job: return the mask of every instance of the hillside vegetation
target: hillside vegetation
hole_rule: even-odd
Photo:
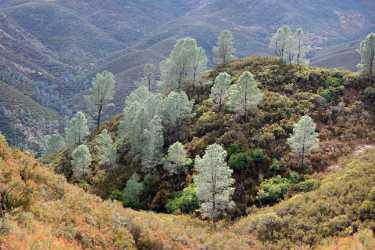
[[[226,230],[213,231],[210,225],[205,222],[185,216],[176,216],[134,211],[129,209],[124,209],[120,204],[107,201],[86,193],[81,189],[66,182],[65,178],[55,174],[47,167],[42,165],[30,155],[8,147],[2,135],[0,141],[0,248],[9,250],[30,249],[57,249],[61,250],[68,249],[168,249],[231,249],[235,245],[239,249],[260,248],[255,239],[249,240]]]
[[[265,243],[271,249],[288,249],[297,246],[310,246],[323,245],[318,249],[374,249],[375,241],[373,236],[375,203],[374,197],[375,191],[375,151],[373,147],[368,151],[358,153],[345,158],[340,164],[343,168],[320,179],[320,187],[314,191],[298,194],[272,207],[252,211],[251,215],[238,221],[233,227],[234,232],[241,234],[257,234],[258,239]],[[348,237],[346,240],[337,238]]]
[[[193,109],[194,119],[184,121],[179,133],[167,138],[165,148],[177,137],[186,147],[189,157],[193,158],[197,155],[202,155],[208,145],[216,143],[224,146],[228,153],[227,159],[236,181],[234,199],[237,208],[230,212],[233,217],[246,214],[248,207],[270,205],[283,198],[287,190],[297,183],[309,180],[309,174],[324,171],[340,157],[349,153],[357,144],[374,142],[374,118],[370,99],[363,93],[368,83],[359,76],[347,71],[292,65],[286,65],[273,58],[251,57],[237,60],[207,73],[202,82],[214,79],[220,72],[228,72],[233,78],[232,83],[246,70],[251,70],[259,82],[264,93],[264,99],[257,112],[251,115],[248,121],[227,110],[219,112],[208,98],[210,85],[203,84],[195,89],[188,85],[186,90],[190,98],[197,100]],[[119,164],[110,171],[100,164],[95,147],[95,137],[106,127],[115,139],[118,134],[119,117],[115,117],[111,122],[107,123],[89,137],[88,144],[94,159],[84,185],[88,190],[105,198],[113,197],[122,200],[117,194],[121,193],[130,177],[136,174],[145,185],[141,200],[137,207],[159,211],[168,211],[167,204],[186,187],[191,184],[194,170],[190,164],[182,173],[170,176],[160,164],[155,168],[156,173],[151,176],[142,168],[141,159],[130,151],[128,142],[119,149]],[[298,168],[298,160],[291,152],[286,141],[293,129],[293,125],[303,114],[309,114],[317,124],[320,142],[320,150],[309,155],[305,168]],[[69,180],[77,183],[77,179],[72,176],[71,157],[71,150],[66,150],[53,157],[52,162],[57,171],[66,175]],[[280,181],[287,181],[287,186],[282,192],[259,199],[258,194],[261,183],[265,184],[264,180],[281,177]]]
[[[375,242],[372,231],[373,227],[375,174],[373,166],[375,162],[375,149],[347,157],[340,163],[343,169],[319,179],[320,185],[316,190],[295,195],[273,207],[252,210],[249,215],[230,225],[220,223],[215,230],[206,222],[187,216],[178,216],[135,211],[123,208],[118,204],[106,201],[86,193],[82,189],[67,183],[63,177],[53,174],[51,170],[39,163],[29,155],[8,147],[3,137],[1,137],[0,148],[0,206],[0,245],[2,249],[121,249],[268,249],[286,249],[298,246],[304,249],[314,248],[319,249],[373,249]]]

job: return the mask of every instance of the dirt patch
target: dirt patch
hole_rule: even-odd
[[[375,148],[375,145],[360,145],[356,147],[354,153],[353,151],[353,155],[357,156],[364,153],[369,150]]]
[[[357,156],[362,154],[371,149],[374,149],[375,147],[375,145],[373,144],[362,144],[364,145],[360,145],[356,146],[352,154],[352,155]],[[336,164],[330,166],[326,169],[330,172],[332,171],[335,172],[339,171],[343,169],[342,165],[340,163],[336,163]]]

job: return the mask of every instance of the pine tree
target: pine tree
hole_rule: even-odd
[[[194,182],[197,187],[197,193],[198,199],[202,202],[201,207],[202,214],[210,219],[215,223],[218,219],[232,203],[231,197],[234,191],[233,185],[234,185],[235,180],[231,177],[233,170],[230,169],[225,161],[227,154],[225,150],[218,144],[214,144],[207,147],[203,158],[197,156],[195,160],[195,167],[198,174],[194,176]]]
[[[95,140],[96,144],[95,149],[96,149],[99,160],[99,164],[108,166],[109,167],[113,167],[116,165],[117,161],[117,152],[116,147],[112,139],[110,134],[107,129],[104,129],[96,138]]]
[[[375,33],[370,33],[361,43],[358,51],[361,57],[361,62],[358,66],[358,67],[362,73],[367,75],[369,77],[369,81],[372,82],[373,74],[375,66]]]
[[[183,144],[179,142],[175,143],[169,147],[167,156],[165,158],[164,165],[163,163],[164,168],[169,174],[173,175],[178,173],[181,167],[185,166],[191,163],[191,159],[188,157],[187,152]]]
[[[286,56],[288,49],[288,45],[289,39],[291,35],[291,31],[289,27],[290,26],[285,25],[281,27],[277,30],[277,31],[271,38],[270,47],[275,50],[275,55],[279,57],[283,60],[287,57]]]
[[[162,122],[160,116],[156,116],[150,121],[149,128],[144,131],[145,137],[145,142],[143,146],[142,160],[142,164],[145,169],[149,171],[152,171],[154,167],[158,165],[162,159],[164,142]]]
[[[190,37],[178,40],[174,48],[170,54],[167,59],[166,59],[160,63],[161,87],[163,92],[168,93],[171,91],[180,91],[186,83],[187,81],[196,79],[197,75],[200,71],[204,69],[205,65],[205,54],[203,49],[198,46],[196,40]]]
[[[217,45],[213,48],[214,62],[217,65],[225,64],[234,59],[235,48],[234,47],[234,41],[232,32],[228,30],[223,30],[220,34],[218,38]]]
[[[193,86],[194,86],[196,82],[197,78],[200,73],[206,69],[208,61],[205,50],[204,49],[200,47],[196,47],[193,51],[192,56],[192,70],[193,78],[192,76]]]
[[[115,83],[114,76],[111,72],[105,71],[101,73],[98,73],[92,83],[92,87],[89,91],[89,95],[85,96],[86,104],[90,113],[92,112],[95,113],[96,119],[96,124],[98,130],[101,122],[103,109],[108,106],[112,104],[112,101],[114,97],[115,87]]]
[[[245,116],[245,120],[247,121],[248,111],[255,112],[259,103],[263,100],[263,95],[261,91],[258,86],[259,84],[254,78],[253,74],[247,71],[242,73],[236,84],[232,85],[229,89],[229,94],[227,103],[230,109],[240,114]]]
[[[66,141],[69,145],[73,145],[73,146],[81,144],[89,133],[89,131],[85,114],[81,112],[79,112],[70,120],[67,128],[65,128],[65,135]]]
[[[83,144],[79,146],[72,152],[72,158],[71,163],[74,177],[77,178],[85,178],[90,172],[90,167],[92,160],[91,155],[89,149],[86,145]]]
[[[160,95],[149,92],[145,86],[141,86],[130,94],[127,98],[125,102],[125,106],[123,112],[123,116],[120,122],[118,132],[118,140],[120,144],[124,141],[125,137],[128,142],[133,153],[137,154],[141,154],[144,146],[145,140],[145,130],[149,128],[150,121],[156,116],[160,116],[161,112],[161,107],[162,99]]]
[[[310,49],[305,43],[305,39],[303,30],[300,28],[296,30],[296,31],[294,34],[294,39],[295,49],[294,47],[295,55],[295,63],[298,65],[305,64],[309,64],[309,62],[306,58],[306,54],[308,53]]]
[[[142,194],[143,193],[145,188],[143,182],[139,182],[139,177],[135,174],[127,181],[125,189],[123,191],[123,202],[124,206],[132,208],[138,209],[142,207],[142,202],[141,198]]]
[[[65,147],[65,143],[64,139],[59,133],[55,133],[55,134],[45,136],[43,139],[44,149],[44,155],[48,156],[51,155],[55,154],[61,150]]]
[[[231,80],[231,76],[228,74],[224,72],[225,73],[220,73],[216,78],[213,86],[211,89],[211,94],[210,96],[213,101],[218,107],[219,113],[228,95],[228,91],[230,86]]]
[[[291,136],[287,141],[292,150],[295,154],[299,155],[300,159],[300,166],[303,167],[304,165],[304,161],[305,155],[310,153],[313,150],[319,149],[319,142],[318,133],[315,132],[316,128],[316,125],[310,116],[305,115],[294,125],[293,132]]]
[[[278,29],[276,33],[271,37],[270,46],[275,51],[275,55],[279,57],[284,63],[288,63],[290,64],[294,63],[298,64],[308,64],[308,60],[306,59],[306,55],[309,51],[309,47],[305,44],[304,39],[305,41],[303,30],[300,28],[293,32],[288,25],[284,25]]]
[[[180,128],[184,119],[192,116],[193,102],[192,100],[191,102],[185,92],[175,92],[173,91],[169,93],[169,95],[164,99],[163,106],[163,120],[167,122],[171,127],[179,129]]]
[[[162,99],[160,94],[151,93],[145,86],[141,86],[130,94],[126,100],[122,118],[119,125],[118,134],[118,140],[121,144],[125,139],[133,153],[138,155],[141,157],[143,166],[147,171],[151,171],[161,161],[164,142],[162,122],[160,117],[161,113]]]

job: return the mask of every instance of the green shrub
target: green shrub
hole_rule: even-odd
[[[252,159],[251,155],[247,152],[239,152],[241,153],[236,153],[231,155],[228,161],[228,163],[229,167],[235,170],[243,170],[249,167],[252,161]]]
[[[367,87],[364,91],[364,95],[366,102],[372,103],[370,102],[375,100],[375,87]]]
[[[255,149],[250,151],[250,156],[253,161],[257,164],[263,163],[266,160],[267,156],[264,152],[263,149],[257,148]]]
[[[166,207],[168,212],[173,213],[181,212],[184,213],[190,213],[199,208],[199,201],[196,195],[196,188],[194,184],[192,184],[187,187],[181,192],[177,192],[172,199],[168,200]]]
[[[365,200],[361,205],[359,209],[360,216],[362,220],[370,219],[373,220],[375,219],[375,202],[367,200]]]
[[[142,182],[138,182],[135,178],[130,178],[127,182],[125,189],[122,191],[117,190],[113,191],[111,195],[111,199],[113,199],[121,201],[125,207],[129,207],[131,208],[138,209],[142,207],[142,204],[141,197],[144,191],[144,185]]]
[[[288,190],[292,183],[288,178],[284,178],[280,176],[276,176],[269,179],[264,180],[260,185],[256,198],[258,202],[262,205],[273,204],[279,202],[284,196],[288,191]]]
[[[282,174],[286,173],[287,169],[282,163],[282,162],[276,159],[273,159],[271,164],[269,168],[269,171],[267,175],[269,177],[273,177],[279,175],[284,175]]]
[[[359,209],[360,216],[362,220],[371,219],[369,220],[374,220],[375,218],[375,187],[373,187],[368,194],[367,198],[361,205]]]
[[[343,85],[343,80],[341,78],[333,77],[328,77],[325,81],[325,87],[338,87],[342,85]]]
[[[336,98],[336,93],[334,89],[332,88],[327,88],[329,89],[324,89],[319,92],[320,96],[321,96],[326,99],[327,102],[329,103],[335,100]]]
[[[227,152],[229,157],[233,154],[234,154],[238,153],[243,152],[241,145],[234,143],[232,144],[228,147]]]
[[[293,184],[295,184],[299,182],[303,181],[303,177],[301,175],[294,171],[290,171],[287,178],[288,178],[289,181]]]
[[[291,189],[292,192],[309,192],[315,190],[320,187],[320,183],[318,180],[314,179],[309,179],[304,181],[303,181],[294,185]]]

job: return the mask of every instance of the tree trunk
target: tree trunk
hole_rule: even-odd
[[[197,102],[199,103],[200,102],[200,98],[201,84],[199,84],[199,87],[198,87],[196,92],[197,96]]]
[[[4,196],[1,192],[0,194],[0,218],[3,217],[4,217],[6,210],[5,193]]]
[[[216,193],[216,187],[215,190],[212,195],[212,201],[213,199],[212,208],[212,214],[211,218],[213,226],[213,229],[216,230],[216,195],[215,191]]]
[[[303,144],[301,156],[301,161],[300,168],[302,169],[304,166],[304,159],[305,151],[305,147]]]
[[[299,40],[298,50],[297,59],[297,64],[300,65],[301,50],[301,40]]]
[[[97,131],[99,129],[101,121],[101,118],[103,106],[101,105],[100,105],[98,110],[97,123]]]
[[[78,145],[82,144],[81,143],[81,128],[80,126],[78,133],[79,131],[78,136]]]
[[[370,61],[369,76],[369,82],[372,83],[373,73],[373,66],[374,60],[372,60]]]
[[[211,169],[212,172],[213,170],[212,177],[212,210],[212,215],[211,217],[213,225],[214,230],[216,230],[216,190],[217,192],[216,187],[217,174],[216,169]]]
[[[246,86],[244,100],[244,104],[245,118],[245,122],[249,121],[248,120],[248,116],[247,103],[247,84]]]

